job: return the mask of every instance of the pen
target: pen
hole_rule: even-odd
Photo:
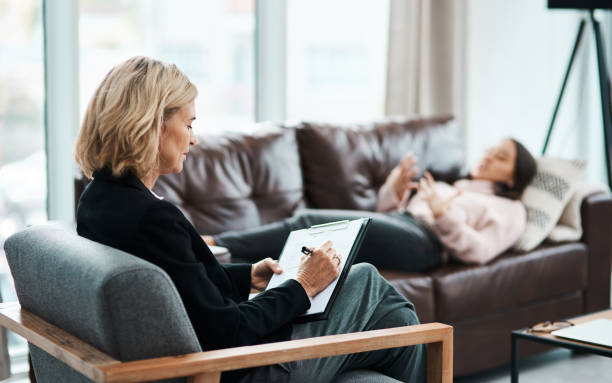
[[[307,255],[311,255],[313,252],[313,250],[305,246],[302,246],[301,251],[303,254]]]

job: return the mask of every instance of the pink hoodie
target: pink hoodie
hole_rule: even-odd
[[[489,181],[475,180],[459,180],[452,185],[442,182],[435,182],[436,191],[444,198],[449,198],[461,190],[460,195],[453,200],[449,212],[435,220],[428,204],[418,193],[409,200],[405,197],[400,202],[389,181],[384,184],[378,194],[378,202],[377,211],[382,212],[387,212],[404,209],[422,221],[428,224],[448,251],[449,255],[465,263],[485,264],[512,246],[518,239],[524,230],[526,223],[526,213],[523,205],[520,201],[496,196],[493,191],[493,183]]]

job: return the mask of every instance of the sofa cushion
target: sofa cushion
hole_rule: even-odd
[[[532,182],[527,186],[520,200],[524,204],[527,214],[527,221],[525,231],[513,246],[514,250],[525,252],[530,251],[540,244],[553,229],[560,217],[567,203],[574,193],[581,177],[586,163],[581,160],[569,160],[543,157],[537,160],[537,171]]]
[[[378,190],[392,169],[407,152],[411,151],[419,158],[419,167],[430,169],[439,180],[452,180],[460,174],[464,161],[464,145],[461,130],[456,122],[449,116],[425,119],[392,119],[360,125],[337,125],[313,123],[304,123],[296,130],[298,140],[307,201],[315,208],[375,210]]]
[[[201,233],[214,234],[225,231],[248,228],[279,220],[292,215],[295,209],[303,206],[303,185],[296,139],[294,130],[269,125],[257,127],[253,134],[227,133],[222,135],[198,136],[198,143],[192,148],[181,173],[161,176],[156,183],[154,191],[180,208]]]
[[[449,322],[486,315],[498,310],[510,308],[580,290],[586,288],[587,274],[588,248],[582,243],[571,243],[558,246],[542,247],[528,254],[506,254],[492,263],[482,266],[450,265],[432,273],[435,289],[436,321]]]
[[[425,323],[435,321],[434,291],[433,288],[433,282],[432,278],[426,275],[417,273],[412,273],[390,270],[380,270],[381,275],[405,297],[413,303],[420,322]]]

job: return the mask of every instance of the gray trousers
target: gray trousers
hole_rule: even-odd
[[[361,211],[318,209],[300,209],[292,217],[276,222],[249,229],[232,231],[214,235],[217,244],[229,249],[233,259],[253,263],[267,257],[278,258],[291,231],[305,228],[318,224],[347,219],[357,219],[363,217],[371,217],[372,219],[355,262],[368,262],[380,269],[390,269],[411,272],[421,272],[439,266],[442,261],[442,245],[436,236],[427,225],[410,215],[403,213],[380,213]]]
[[[299,339],[327,335],[355,332],[418,324],[419,322],[412,303],[407,300],[392,286],[384,279],[372,265],[362,262],[352,267],[337,297],[327,320],[308,322],[293,325],[291,339]],[[421,345],[406,347],[292,362],[257,368],[240,382],[258,382],[322,383],[333,382],[340,374],[350,371],[367,369],[379,372],[394,379],[404,382],[426,382],[426,364],[425,347]]]

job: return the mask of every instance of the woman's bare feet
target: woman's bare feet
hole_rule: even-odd
[[[211,246],[215,246],[217,245],[216,241],[215,241],[213,236],[205,235],[201,235],[202,238],[207,245]]]

